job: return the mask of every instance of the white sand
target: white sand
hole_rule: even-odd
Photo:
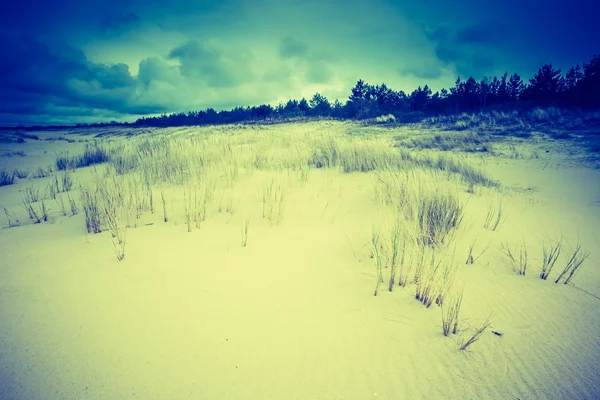
[[[292,189],[282,225],[271,226],[261,218],[261,173],[245,179],[238,189],[244,203],[233,216],[211,209],[202,229],[188,233],[180,216],[165,224],[160,213],[144,216],[142,226],[128,230],[126,258],[118,263],[108,233],[86,235],[83,214],[72,217],[54,216],[54,222],[0,229],[0,399],[439,399],[600,399],[600,275],[598,245],[600,234],[600,171],[569,162],[570,158],[552,151],[532,160],[486,157],[487,170],[504,184],[501,195],[508,217],[497,233],[482,229],[490,193],[482,189],[470,197],[463,229],[457,236],[457,260],[463,260],[474,236],[481,247],[491,241],[493,246],[473,265],[458,265],[466,286],[461,314],[462,336],[442,336],[440,307],[427,308],[414,299],[414,287],[397,287],[390,293],[383,284],[379,296],[374,297],[375,269],[369,246],[374,208],[371,174],[312,171],[306,186]],[[573,245],[578,241],[592,254],[569,286],[538,278],[542,243],[548,234]],[[48,165],[58,149],[81,149],[82,143],[30,142],[21,146],[27,157],[2,157],[0,167],[28,165]],[[523,239],[528,243],[531,267],[526,276],[515,275],[500,248],[501,241],[517,244]],[[0,205],[19,210],[21,190],[40,180],[26,180],[0,188]],[[480,324],[493,312],[491,330],[503,333],[502,338],[487,331],[467,351],[457,351],[470,329]],[[241,247],[241,223],[250,216],[248,247]],[[276,129],[313,129],[313,125],[282,125]],[[75,172],[77,179],[86,179],[88,168]],[[556,269],[567,261],[563,255]],[[45,156],[40,145],[49,147]]]

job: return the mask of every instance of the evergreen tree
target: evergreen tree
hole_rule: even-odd
[[[301,110],[300,110],[298,101],[294,99],[290,99],[286,104],[284,108],[284,116],[287,118],[291,118],[301,116],[302,114]]]
[[[301,115],[306,116],[310,114],[310,107],[306,99],[304,98],[302,98],[298,104],[298,107],[301,113]]]
[[[600,55],[594,55],[590,62],[583,64],[583,77],[578,83],[580,97],[580,104],[584,107],[600,107]]]
[[[508,83],[507,92],[509,101],[514,103],[520,99],[522,94],[525,89],[525,85],[520,76],[515,72],[510,78]]]
[[[419,87],[411,93],[410,98],[410,106],[412,111],[425,111],[427,108],[431,99],[431,95],[432,93],[430,88],[426,84],[423,88]]]
[[[349,104],[347,104],[349,109],[349,116],[352,118],[363,118],[365,114],[367,104],[367,93],[371,94],[372,88],[361,79],[357,83],[355,87],[351,89],[351,95],[349,98]]]
[[[509,93],[508,90],[508,85],[507,78],[508,74],[509,73],[505,72],[499,82],[499,83],[497,91],[497,103],[499,104],[503,104],[509,101],[510,99]]]
[[[484,77],[479,83],[478,87],[479,99],[479,107],[484,108],[488,105],[487,104],[488,100],[492,93],[491,83],[490,82],[488,77]]]
[[[553,68],[551,64],[544,64],[530,80],[530,83],[523,93],[523,97],[524,99],[540,105],[549,105],[557,102],[563,90],[563,80],[560,69]]]
[[[316,92],[310,101],[311,114],[319,116],[326,116],[330,115],[331,110],[331,106],[327,98]]]

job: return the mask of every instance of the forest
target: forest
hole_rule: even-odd
[[[426,117],[496,110],[526,110],[538,107],[555,107],[563,109],[591,110],[600,108],[600,54],[593,56],[589,62],[573,66],[565,73],[551,64],[543,64],[529,81],[524,81],[519,74],[506,72],[500,77],[485,77],[479,81],[471,77],[465,79],[457,78],[453,87],[433,93],[428,85],[420,86],[410,93],[394,90],[384,83],[373,85],[360,79],[350,91],[350,95],[344,104],[339,99],[332,102],[320,93],[316,93],[309,99],[291,99],[274,107],[269,104],[236,107],[230,110],[217,111],[210,107],[204,110],[166,114],[158,116],[138,118],[134,123],[119,123],[114,121],[97,124],[81,124],[77,126],[103,126],[112,125],[150,127],[188,126],[268,121],[274,122],[302,118],[324,118],[362,120],[392,115],[391,121],[402,123],[417,122]]]

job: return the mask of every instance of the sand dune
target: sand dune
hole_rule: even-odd
[[[457,335],[443,336],[441,310],[435,303],[429,309],[415,299],[415,283],[387,291],[390,268],[382,267],[384,280],[377,296],[373,296],[377,274],[371,236],[386,215],[376,195],[377,171],[345,173],[338,168],[310,168],[306,178],[282,164],[300,151],[295,144],[330,135],[343,143],[349,125],[356,132],[363,128],[346,123],[316,122],[256,128],[192,128],[167,132],[173,140],[211,132],[214,147],[229,142],[240,173],[227,188],[225,164],[215,160],[215,194],[208,204],[206,220],[188,233],[185,217],[185,188],[167,187],[169,222],[164,223],[158,184],[154,189],[155,213],[146,212],[127,230],[125,259],[117,261],[109,232],[87,234],[83,209],[75,215],[62,216],[55,201],[46,199],[51,210],[50,221],[32,224],[21,204],[24,189],[34,185],[44,189],[52,177],[17,179],[15,184],[0,187],[0,205],[17,215],[21,226],[8,227],[8,220],[0,219],[0,399],[442,399],[592,399],[600,397],[600,337],[598,239],[600,235],[600,172],[548,142],[534,144],[540,155],[536,158],[511,158],[488,154],[463,156],[470,165],[480,165],[500,186],[496,188],[476,186],[474,193],[467,193],[468,185],[441,172],[427,172],[439,190],[448,187],[465,205],[464,217],[442,255],[458,267],[451,288],[464,291]],[[72,156],[83,150],[84,143],[30,141],[20,145],[26,157],[0,157],[0,168],[34,168],[54,163],[57,151],[68,149]],[[264,218],[265,188],[275,178],[284,194],[282,220],[274,223]],[[590,254],[569,284],[553,283],[578,242]],[[564,248],[548,280],[539,279],[543,244],[560,237]],[[523,241],[527,244],[528,268],[524,276],[515,273],[501,245],[511,246],[517,253]],[[505,217],[496,232],[482,227],[490,206],[501,201]],[[79,203],[78,184],[91,182],[94,166],[74,170],[73,196]],[[491,314],[491,324],[476,342],[461,352],[459,348]],[[272,155],[269,168],[249,168],[255,152]],[[360,143],[391,142],[395,132],[366,135]],[[464,264],[473,241],[475,254],[489,247],[474,264]],[[245,222],[249,221],[247,246],[240,245]],[[117,138],[114,143],[133,143],[135,139]]]

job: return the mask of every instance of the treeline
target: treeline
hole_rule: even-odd
[[[511,75],[505,73],[500,77],[486,77],[478,81],[471,77],[465,80],[458,78],[453,87],[433,93],[427,85],[419,87],[409,94],[401,90],[396,91],[384,85],[371,85],[360,79],[351,90],[351,94],[344,104],[337,100],[331,102],[318,92],[310,99],[290,100],[275,107],[267,104],[249,107],[237,107],[231,110],[216,111],[211,108],[205,110],[185,113],[164,114],[160,116],[140,118],[134,123],[125,125],[158,127],[234,123],[240,122],[285,119],[301,117],[329,117],[339,119],[366,119],[384,115],[392,114],[400,121],[408,121],[427,116],[480,111],[486,109],[517,109],[553,106],[563,108],[596,109],[600,107],[600,55],[595,55],[587,64],[573,66],[565,73],[549,64],[543,65],[527,83],[516,72]]]

